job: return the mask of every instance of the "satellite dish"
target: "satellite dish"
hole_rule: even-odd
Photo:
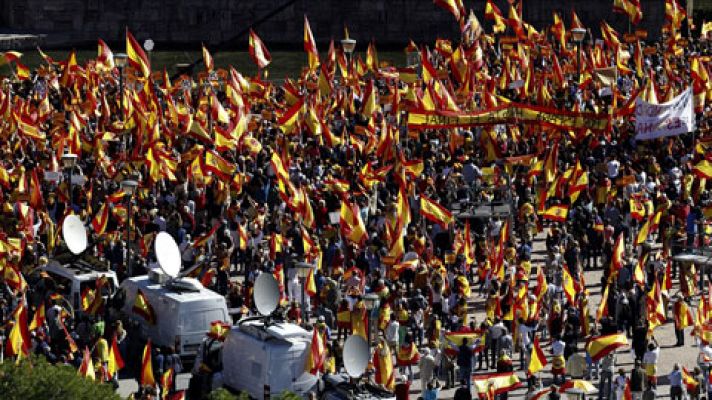
[[[344,345],[343,354],[343,362],[348,375],[355,378],[360,377],[365,371],[367,367],[370,355],[369,352],[369,347],[365,339],[357,335],[350,335],[347,339]]]
[[[177,244],[170,234],[163,232],[159,232],[155,239],[154,247],[159,266],[164,273],[171,278],[175,278],[179,274],[181,267],[181,254]]]
[[[264,316],[271,315],[273,311],[277,308],[280,299],[279,284],[272,274],[268,273],[262,273],[257,278],[254,285],[254,297],[255,305],[259,313]]]
[[[85,227],[81,220],[77,215],[72,214],[65,217],[63,222],[62,231],[63,238],[68,248],[73,254],[78,255],[87,249],[87,235]]]

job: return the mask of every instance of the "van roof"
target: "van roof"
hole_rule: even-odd
[[[144,292],[150,292],[162,295],[177,302],[189,302],[197,300],[216,299],[223,298],[219,294],[209,289],[203,287],[197,279],[185,277],[180,279],[189,282],[192,286],[201,288],[196,291],[180,290],[173,287],[168,287],[159,283],[151,281],[147,275],[129,278],[124,282],[131,282]]]
[[[263,321],[256,320],[252,321],[247,321],[232,329],[245,333],[258,339],[264,341],[271,339],[275,339],[293,342],[300,342],[305,340],[310,341],[312,334],[299,326],[291,323],[283,323],[285,322],[276,323],[265,326]]]
[[[69,264],[60,264],[57,260],[53,260],[43,267],[45,271],[56,273],[67,277],[71,276],[80,281],[89,280],[94,280],[103,275],[115,276],[115,272],[108,270],[97,270],[89,263],[84,260],[77,260],[76,262]]]

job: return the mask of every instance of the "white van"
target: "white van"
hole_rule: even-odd
[[[185,358],[194,358],[200,345],[210,328],[211,321],[230,321],[227,306],[224,297],[213,291],[204,287],[200,282],[192,278],[184,278],[171,282],[165,282],[165,276],[152,271],[151,275],[140,276],[129,278],[123,281],[120,288],[124,297],[124,303],[121,309],[124,319],[137,322],[141,328],[143,338],[150,338],[156,346],[174,346],[176,353]],[[150,324],[142,317],[133,311],[133,307],[139,288],[155,312],[156,320],[154,325]]]
[[[108,269],[106,264],[100,266],[98,262],[92,263],[92,259],[81,258],[65,264],[56,259],[51,260],[45,265],[40,267],[40,271],[46,272],[57,285],[59,293],[70,302],[76,313],[82,313],[81,302],[81,293],[87,288],[95,289],[97,280],[102,276],[106,277],[109,284],[103,291],[102,295],[107,298],[115,293],[118,286],[118,281],[116,273]]]
[[[248,320],[231,329],[226,339],[222,351],[223,375],[224,386],[236,391],[245,391],[253,399],[266,400],[288,390],[305,397],[309,391],[316,389],[317,377],[305,371],[307,356],[313,335],[297,325],[282,322],[266,325],[260,320]]]

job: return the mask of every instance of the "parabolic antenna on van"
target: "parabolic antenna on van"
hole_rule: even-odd
[[[350,335],[344,344],[343,357],[344,366],[348,375],[355,378],[361,376],[365,371],[367,367],[369,358],[370,357],[368,344],[361,336],[355,335]]]
[[[80,218],[76,215],[72,214],[65,217],[62,226],[62,233],[64,241],[71,252],[76,255],[80,254],[87,249],[87,234],[86,229]]]
[[[279,284],[272,274],[268,273],[262,273],[257,278],[254,285],[254,297],[255,305],[259,313],[264,316],[268,316],[272,314],[277,307],[280,299]]]
[[[172,236],[165,232],[159,232],[155,239],[154,246],[159,266],[163,272],[163,273],[172,278],[178,277],[181,267],[181,255],[178,246]]]

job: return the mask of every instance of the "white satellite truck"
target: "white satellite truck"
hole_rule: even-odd
[[[317,377],[305,371],[307,356],[311,342],[312,334],[295,324],[271,321],[269,317],[277,307],[279,299],[278,283],[271,274],[263,273],[255,280],[254,295],[255,304],[262,317],[244,319],[228,333],[222,348],[223,382],[229,390],[246,392],[253,399],[266,400],[287,390],[291,391],[304,397],[309,391],[316,390]]]
[[[106,280],[107,284],[103,287],[101,295],[107,300],[115,293],[118,286],[118,281],[116,273],[108,268],[107,264],[85,252],[88,247],[88,241],[86,229],[82,221],[77,215],[72,214],[66,216],[62,223],[62,237],[69,252],[55,256],[47,264],[38,269],[45,273],[58,285],[57,290],[66,300],[76,314],[82,314],[81,295],[87,289],[96,289],[97,280],[103,276]]]
[[[356,398],[366,400],[395,400],[394,394],[371,385],[357,382],[366,370],[369,358],[369,347],[365,340],[359,336],[350,336],[345,343],[343,355],[346,374],[328,375],[321,380],[316,376],[305,371],[306,364],[313,334],[294,324],[272,321],[269,317],[277,307],[279,299],[278,283],[271,274],[264,273],[257,277],[254,288],[254,298],[256,307],[261,317],[244,319],[228,333],[222,348],[222,378],[224,386],[233,391],[245,391],[252,399],[267,400],[287,390],[304,397],[311,392],[319,392],[324,400],[350,400]]]
[[[204,287],[197,279],[181,277],[181,256],[177,245],[171,236],[164,231],[155,236],[155,250],[160,269],[151,270],[148,275],[129,278],[123,281],[119,290],[124,299],[121,310],[124,320],[136,322],[139,326],[143,337],[148,338],[157,346],[173,346],[181,358],[190,359],[194,358],[213,321],[231,321],[224,297],[213,291]],[[141,291],[157,316],[154,325],[132,310],[139,291]]]

